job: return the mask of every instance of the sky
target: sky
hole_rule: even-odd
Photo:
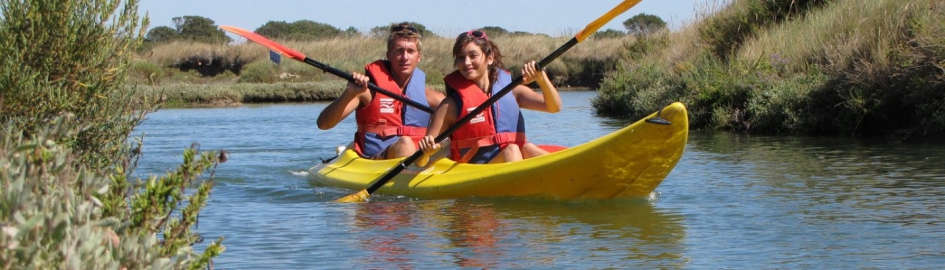
[[[510,31],[522,31],[532,33],[542,33],[554,36],[566,36],[573,35],[593,21],[618,5],[620,0],[587,0],[573,1],[551,0],[481,0],[471,1],[427,0],[399,1],[364,0],[307,1],[297,0],[139,0],[139,13],[148,13],[150,20],[149,29],[159,26],[173,27],[173,18],[194,15],[211,19],[218,25],[228,25],[253,30],[270,21],[294,22],[300,20],[308,20],[331,25],[343,30],[353,26],[364,33],[377,26],[386,26],[392,23],[404,21],[418,22],[437,35],[449,36],[472,29],[495,25]],[[611,29],[625,31],[622,22],[640,13],[655,15],[666,21],[670,29],[677,30],[691,22],[694,15],[706,9],[707,3],[714,3],[720,0],[644,0],[603,26],[600,30]]]

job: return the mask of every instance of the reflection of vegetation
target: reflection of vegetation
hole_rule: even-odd
[[[209,244],[203,254],[195,252],[191,246],[203,240],[192,229],[212,187],[212,181],[198,181],[199,175],[227,158],[211,153],[198,154],[196,149],[184,150],[184,161],[176,171],[144,181],[129,180],[141,151],[141,138],[132,150],[127,141],[132,131],[155,106],[148,98],[137,98],[126,84],[127,70],[135,49],[142,40],[147,20],[138,18],[137,1],[23,0],[1,2],[0,38],[0,206],[0,244],[3,248],[0,259],[5,268],[78,269],[205,268],[223,249],[219,241]],[[191,195],[184,193],[196,185]]]
[[[941,181],[945,171],[942,165],[945,160],[940,142],[902,144],[834,137],[774,136],[745,135],[724,133],[690,133],[689,146],[694,150],[686,153],[699,163],[692,168],[712,168],[711,183],[705,183],[705,187],[711,191],[724,185],[726,192],[750,198],[761,195],[764,199],[752,202],[764,203],[763,208],[801,215],[810,223],[828,219],[831,223],[842,222],[860,222],[864,220],[908,224],[924,223],[945,217],[938,206],[945,206],[945,182]]]
[[[945,132],[945,91],[945,76],[941,64],[945,59],[945,22],[937,17],[945,11],[945,5],[932,1],[801,1],[736,1],[686,28],[668,35],[668,42],[656,42],[652,39],[636,39],[630,48],[646,48],[644,55],[631,50],[631,58],[619,64],[619,69],[604,80],[594,104],[599,114],[637,119],[673,101],[683,101],[691,110],[691,127],[759,133],[787,133],[863,135],[884,135],[899,133],[908,136],[925,136]]]

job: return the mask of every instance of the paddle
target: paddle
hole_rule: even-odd
[[[618,15],[624,12],[642,0],[626,0],[596,20],[590,23],[573,38],[546,57],[537,63],[536,69],[546,66],[562,54],[597,31],[601,27]],[[403,160],[382,177],[376,180],[367,188],[356,193],[348,195],[337,200],[337,202],[365,202],[369,196],[399,173],[405,169],[408,165],[413,163],[423,155],[422,149],[418,151]],[[451,126],[445,131],[436,137],[435,141],[439,143],[446,139],[462,125],[470,120],[494,103],[524,81],[520,75],[519,77],[514,78],[512,82],[488,99],[481,105],[476,108]]]
[[[350,81],[354,80],[353,75],[312,59],[299,52],[291,49],[253,32],[233,26],[224,26],[218,27],[222,29],[244,37],[267,47],[274,52],[287,56],[293,59],[316,67],[322,70]],[[399,94],[395,94],[388,90],[381,88],[373,83],[368,83],[368,89],[379,92],[419,109],[432,114],[434,109],[410,99]]]

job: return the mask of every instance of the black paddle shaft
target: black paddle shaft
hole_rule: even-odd
[[[502,89],[466,115],[451,126],[447,130],[440,134],[434,139],[438,144],[450,136],[464,124],[486,109],[523,82],[523,77],[520,76],[513,79],[511,83]],[[413,163],[423,155],[423,150],[418,150],[412,155],[406,158],[393,168],[385,175],[374,182],[366,189],[369,195],[378,189],[395,176],[405,169],[408,165]],[[540,70],[579,42],[578,38],[573,38],[560,47],[542,60],[538,62],[536,68]]]
[[[382,93],[423,111],[431,114],[433,113],[433,109],[426,105],[417,102],[402,95],[391,92],[378,86],[373,83],[369,82],[367,87],[371,90]],[[324,71],[340,77],[349,81],[354,81],[353,75],[307,57],[303,61],[308,64],[316,67]]]

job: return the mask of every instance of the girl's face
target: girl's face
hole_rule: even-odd
[[[460,55],[455,57],[455,66],[464,77],[469,80],[479,82],[477,81],[488,80],[488,68],[493,62],[493,56],[484,54],[480,46],[473,42],[467,42],[464,46]]]

